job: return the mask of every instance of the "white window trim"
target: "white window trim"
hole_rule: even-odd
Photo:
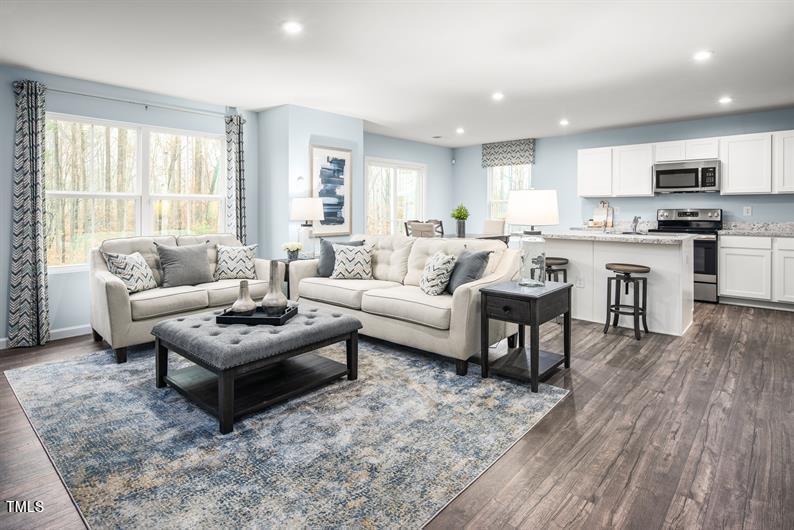
[[[499,219],[504,220],[504,218],[496,217],[493,214],[493,205],[498,204],[506,204],[508,199],[502,200],[492,200],[493,176],[493,167],[487,167],[487,205],[488,219]],[[533,171],[533,164],[513,164],[516,165],[529,165],[529,179],[526,189],[532,189]],[[499,167],[507,167],[505,166],[496,166]]]
[[[399,167],[418,170],[420,173],[419,217],[423,219],[426,217],[425,208],[427,189],[427,165],[422,163],[386,158],[367,156],[365,159],[365,178],[364,209],[365,215],[364,224],[366,228],[369,209],[368,190],[369,190],[370,166],[376,166]],[[390,218],[392,235],[398,235],[403,233],[400,227],[396,226],[394,206],[395,206],[393,199],[390,205]],[[396,197],[396,180],[392,178],[392,197]]]
[[[137,138],[135,187],[133,192],[96,192],[74,191],[45,191],[45,197],[56,196],[68,198],[87,197],[130,199],[135,200],[136,223],[135,230],[136,236],[151,235],[153,228],[153,203],[157,200],[216,200],[220,201],[217,232],[222,233],[225,229],[225,182],[219,186],[220,194],[207,195],[197,194],[150,193],[149,136],[151,132],[216,139],[221,141],[221,153],[225,153],[225,134],[185,129],[163,127],[123,121],[89,117],[55,112],[47,112],[47,120],[59,120],[70,121],[84,124],[135,129]],[[88,255],[85,263],[61,265],[48,265],[48,273],[59,274],[85,271],[89,270]]]

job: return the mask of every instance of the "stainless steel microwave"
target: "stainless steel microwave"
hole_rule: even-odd
[[[705,160],[663,163],[658,163],[653,166],[654,188],[654,193],[710,192],[718,192],[720,188],[720,159],[708,159]]]

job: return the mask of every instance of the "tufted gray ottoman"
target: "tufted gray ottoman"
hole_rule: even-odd
[[[357,357],[358,331],[363,325],[352,316],[310,308],[301,308],[298,314],[283,326],[256,326],[215,324],[215,317],[220,311],[187,316],[161,322],[154,327],[156,358],[156,387],[161,388],[168,384],[192,401],[218,418],[221,434],[232,432],[234,419],[253,413],[346,375],[349,380],[357,379]],[[308,352],[343,340],[347,343],[347,365]],[[194,362],[194,366],[168,373],[168,350]]]

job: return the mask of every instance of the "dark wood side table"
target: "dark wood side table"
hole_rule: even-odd
[[[481,289],[481,358],[482,378],[488,378],[491,372],[504,376],[530,382],[532,392],[537,392],[539,380],[544,379],[562,363],[566,368],[570,368],[571,322],[571,284],[548,281],[544,287],[524,287],[515,282],[504,282]],[[488,354],[490,345],[489,334],[489,319],[495,319],[519,324],[518,341],[518,348],[509,347],[509,352],[492,364],[489,363]],[[564,336],[563,355],[539,350],[539,325],[564,314]],[[530,327],[530,346],[528,350],[525,346],[525,325]]]
[[[291,262],[297,261],[301,261],[310,259],[314,259],[316,258],[303,257],[299,257],[299,258],[292,260],[285,258],[276,259],[275,261],[282,262],[285,266],[285,273],[284,280],[286,284],[286,295],[289,300],[290,298],[290,289],[289,270],[289,266]]]

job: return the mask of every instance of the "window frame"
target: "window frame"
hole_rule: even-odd
[[[149,156],[150,152],[150,134],[154,132],[168,134],[216,139],[221,142],[221,162],[223,167],[223,155],[225,151],[225,134],[185,129],[156,126],[117,120],[89,117],[58,112],[47,112],[46,120],[64,120],[83,124],[132,129],[136,130],[136,141],[135,159],[137,171],[134,177],[134,190],[130,192],[101,192],[45,190],[45,201],[50,197],[77,198],[107,198],[135,200],[135,236],[152,235],[154,223],[154,202],[158,200],[219,200],[219,210],[217,232],[223,232],[225,227],[225,210],[226,202],[225,183],[219,184],[220,194],[196,194],[150,193],[151,171]],[[85,271],[89,270],[88,255],[86,261],[81,263],[58,265],[48,265],[48,273],[58,274]]]
[[[369,198],[370,166],[387,167],[395,170],[400,169],[409,169],[419,171],[420,175],[418,217],[424,219],[426,214],[425,210],[427,186],[427,164],[402,160],[368,156],[365,159],[365,181],[364,204],[365,218],[364,222],[365,230],[368,223],[369,207]],[[390,223],[391,235],[396,235],[403,234],[403,228],[399,225],[399,221],[396,217],[396,177],[391,180]]]
[[[487,167],[487,205],[488,219],[505,220],[505,217],[494,216],[494,205],[499,204],[507,205],[508,199],[500,200],[492,200],[494,179],[493,170],[496,167],[502,168],[507,167],[528,166],[528,181],[525,188],[521,187],[516,189],[532,189],[533,169],[533,164],[509,164],[511,165],[499,166],[493,166]]]

